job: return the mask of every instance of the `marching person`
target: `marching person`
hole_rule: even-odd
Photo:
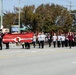
[[[76,46],[76,33],[74,36],[74,46]]]
[[[7,42],[6,45],[6,49],[9,49],[9,42]]]
[[[42,48],[44,48],[44,44],[46,36],[45,36],[44,32],[42,32],[40,38],[41,36],[41,40],[40,43]]]
[[[5,42],[4,44],[6,44],[6,49],[9,49],[9,42]],[[8,34],[7,29],[5,33],[4,34],[4,35]]]
[[[25,42],[22,42],[21,45],[22,45],[22,49],[26,48],[25,47]],[[23,35],[25,32],[22,32]]]
[[[41,33],[38,33],[37,39],[38,39],[39,48],[40,48],[40,44],[41,38]]]
[[[0,30],[0,50],[2,50],[2,43],[3,35],[2,30]]]
[[[30,49],[30,42],[23,42],[22,46],[23,50],[25,48],[26,49]],[[25,33],[27,32],[23,32],[23,34]],[[28,33],[30,33],[29,31]],[[25,36],[25,38],[26,38],[26,37]]]
[[[35,49],[36,43],[36,35],[34,33],[33,40],[33,45]]]
[[[68,34],[65,34],[65,47],[68,47]]]
[[[65,37],[63,33],[61,36],[61,44],[63,48],[65,45]]]
[[[57,46],[60,47],[61,45],[61,37],[60,33],[57,37]]]
[[[74,38],[71,32],[70,32],[68,36],[69,45],[70,49],[72,45],[72,41],[74,41]]]
[[[49,48],[50,47],[51,47],[52,40],[52,36],[49,32],[48,37]]]
[[[56,47],[56,43],[57,39],[56,33],[55,32],[52,38],[54,47],[55,48]]]
[[[30,43],[29,42],[25,42],[25,49],[30,49]]]
[[[30,49],[30,44],[31,43],[27,42],[27,49]]]
[[[25,45],[23,41],[21,44],[22,45],[22,49],[24,49],[24,45]]]

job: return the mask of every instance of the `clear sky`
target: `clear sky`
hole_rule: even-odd
[[[43,3],[44,4],[48,3],[51,4],[52,3],[62,5],[65,7],[67,7],[69,10],[70,6],[69,8],[70,4],[70,1],[72,6],[71,8],[72,10],[76,10],[76,0],[20,0],[20,7],[26,6],[29,5],[33,5],[33,3],[36,7]],[[3,0],[3,11],[7,11],[5,10],[9,11],[13,11],[14,6],[17,7],[19,6],[19,0]]]

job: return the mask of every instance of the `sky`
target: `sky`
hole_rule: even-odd
[[[20,7],[23,7],[29,5],[35,5],[37,7],[42,4],[47,4],[48,2],[51,6],[52,3],[61,5],[67,8],[68,8],[69,11],[70,7],[69,8],[70,4],[71,1],[71,7],[72,5],[71,10],[76,10],[76,0],[20,0]],[[15,7],[18,7],[19,5],[19,0],[3,0],[3,12],[7,11],[5,10],[9,11],[13,11],[15,5]]]

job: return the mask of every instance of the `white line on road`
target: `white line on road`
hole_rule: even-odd
[[[36,51],[31,51],[34,52],[38,52]]]

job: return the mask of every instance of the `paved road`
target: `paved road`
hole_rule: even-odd
[[[8,50],[7,48],[7,51],[4,47],[4,49],[0,51],[0,75],[76,75],[76,47],[74,47],[71,49],[67,48],[69,47],[65,48],[55,48],[51,47],[50,49],[47,45],[44,49],[33,48],[29,49],[21,49],[21,46],[17,47],[12,47]]]

